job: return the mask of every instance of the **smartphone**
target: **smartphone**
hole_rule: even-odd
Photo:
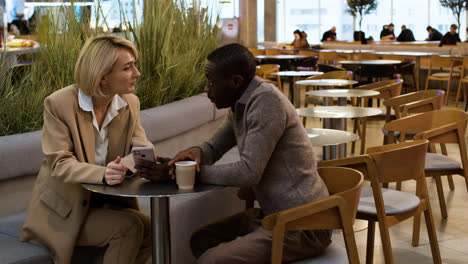
[[[153,162],[155,161],[153,148],[151,147],[133,147],[131,151],[132,151],[133,156],[134,160],[140,159],[149,161]]]

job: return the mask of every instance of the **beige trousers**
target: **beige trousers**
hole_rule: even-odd
[[[151,255],[152,238],[151,235],[151,224],[150,217],[139,211],[133,209],[127,208],[117,210],[102,208],[89,208],[88,214],[80,231],[76,246],[85,246],[108,247],[104,255],[104,264],[113,264],[146,263]]]
[[[217,263],[222,264],[245,264],[250,263],[255,264],[270,263],[272,242],[272,231],[266,230],[261,227],[261,221],[262,217],[259,209],[250,209],[248,210],[200,228],[192,235],[191,242],[192,251],[198,263],[205,264],[213,264]],[[316,231],[285,231],[283,257],[283,262],[288,262],[307,258],[321,253],[331,242],[331,230],[318,230]]]

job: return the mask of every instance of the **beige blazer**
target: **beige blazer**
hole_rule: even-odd
[[[81,187],[80,183],[103,184],[105,167],[95,165],[95,146],[94,129],[92,123],[92,114],[81,109],[78,104],[78,89],[74,84],[55,92],[44,100],[44,121],[42,139],[42,149],[45,156],[32,193],[21,235],[21,240],[34,242],[45,246],[51,251],[55,263],[70,263],[77,237],[84,219],[86,218],[90,202],[91,193]],[[135,146],[153,146],[147,139],[139,120],[139,100],[134,94],[125,94],[120,96],[128,103],[110,123],[108,129],[108,152],[107,163],[119,156],[123,157]],[[132,208],[139,209],[136,198],[122,198],[118,201]]]

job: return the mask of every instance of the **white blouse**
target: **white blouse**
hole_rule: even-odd
[[[83,93],[81,89],[79,89],[78,98],[79,105],[81,109],[88,112],[92,112],[93,120],[93,125],[95,129],[95,161],[96,165],[106,166],[106,163],[108,151],[108,126],[111,121],[118,115],[118,110],[128,105],[126,101],[118,95],[114,96],[108,110],[101,128],[100,130],[99,128],[93,108],[92,98]]]

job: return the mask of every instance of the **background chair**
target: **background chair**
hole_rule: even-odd
[[[409,218],[424,213],[434,263],[441,263],[439,248],[424,174],[424,167],[425,157],[428,141],[419,140],[415,141],[369,148],[366,155],[348,158],[320,162],[320,166],[344,166],[360,170],[364,175],[366,180],[370,180],[372,186],[362,188],[357,217],[368,221],[368,231],[366,257],[366,263],[373,263],[373,258],[375,227],[375,222],[378,222],[384,254],[385,263],[394,263],[389,232],[389,227]],[[382,188],[381,183],[408,180],[416,180],[416,195],[404,192]],[[414,225],[413,234],[413,242],[416,233],[414,229],[419,226]]]
[[[265,55],[266,54],[265,49],[264,49],[248,48],[251,53],[255,56],[261,55]]]
[[[284,233],[287,230],[312,230],[335,229],[343,229],[343,236],[346,244],[347,258],[345,254],[343,259],[338,259],[337,256],[342,255],[338,252],[345,250],[333,242],[325,251],[324,253],[314,258],[293,263],[299,264],[324,263],[350,263],[355,264],[359,263],[359,259],[352,226],[354,222],[360,192],[363,180],[363,175],[358,171],[346,168],[318,168],[319,174],[325,183],[330,193],[329,197],[275,213],[264,218],[262,222],[262,227],[268,230],[273,230],[273,237],[271,263],[276,264],[282,263],[282,257]],[[334,254],[330,254],[330,251],[339,251]]]
[[[458,106],[458,102],[462,85],[467,82],[468,82],[468,78],[466,70],[468,67],[468,59],[466,56],[463,60],[462,70],[461,72],[459,84],[457,91],[456,98],[456,106]],[[464,90],[465,109],[466,112],[468,104],[466,88]]]
[[[354,89],[372,90],[380,92],[380,94],[376,96],[370,97],[366,97],[359,99],[357,105],[364,105],[372,107],[374,100],[386,99],[394,97],[400,95],[403,82],[403,80],[394,79],[359,86]],[[388,108],[379,115],[372,117],[367,117],[356,119],[354,121],[353,133],[357,133],[359,135],[361,142],[360,150],[360,154],[364,154],[365,148],[367,120],[384,120],[392,117],[392,110],[389,106]],[[351,153],[354,154],[356,142],[352,141]]]
[[[460,63],[453,59],[448,57],[433,56],[430,58],[429,65],[428,76],[426,81],[425,90],[428,90],[429,85],[429,81],[434,80],[440,81],[440,89],[442,89],[442,81],[447,81],[447,87],[446,92],[445,105],[448,105],[448,100],[450,92],[451,80],[460,78],[460,73],[454,72],[454,67],[460,65]],[[440,72],[433,73],[433,68],[438,68]],[[447,71],[448,68],[448,73]]]
[[[451,189],[454,189],[452,174],[457,174],[465,177],[466,186],[468,191],[468,161],[465,140],[464,136],[468,120],[468,113],[457,110],[436,110],[402,118],[388,123],[384,126],[389,133],[390,140],[396,130],[401,133],[400,140],[405,141],[407,132],[419,133],[414,136],[414,139],[420,139],[429,140],[430,144],[429,152],[426,156],[425,171],[426,176],[435,178],[442,218],[447,218],[447,212],[443,188],[441,181],[441,175],[448,175],[449,184]],[[445,144],[458,144],[461,164],[454,158],[447,156],[447,150]],[[435,144],[440,144],[441,154],[436,153]]]
[[[272,75],[271,73],[280,71],[280,65],[276,64],[262,64],[257,66],[255,74],[265,80],[269,82],[274,84],[280,91],[284,91],[282,89],[282,85],[280,76],[276,75]]]
[[[387,109],[386,122],[413,114],[418,113],[426,112],[441,109],[444,98],[445,92],[441,90],[429,90],[425,91],[422,91],[410,93],[386,99],[383,103]],[[388,132],[383,126],[382,131],[384,135],[383,145],[395,142],[388,140]],[[394,118],[393,118],[389,109],[393,109],[394,114]],[[394,138],[400,135],[398,131],[398,133],[394,133]],[[416,133],[410,133],[405,136],[411,136]]]
[[[348,71],[345,69],[337,66],[324,64],[319,63],[317,64],[318,70],[318,71],[326,73],[328,72],[335,71]]]

